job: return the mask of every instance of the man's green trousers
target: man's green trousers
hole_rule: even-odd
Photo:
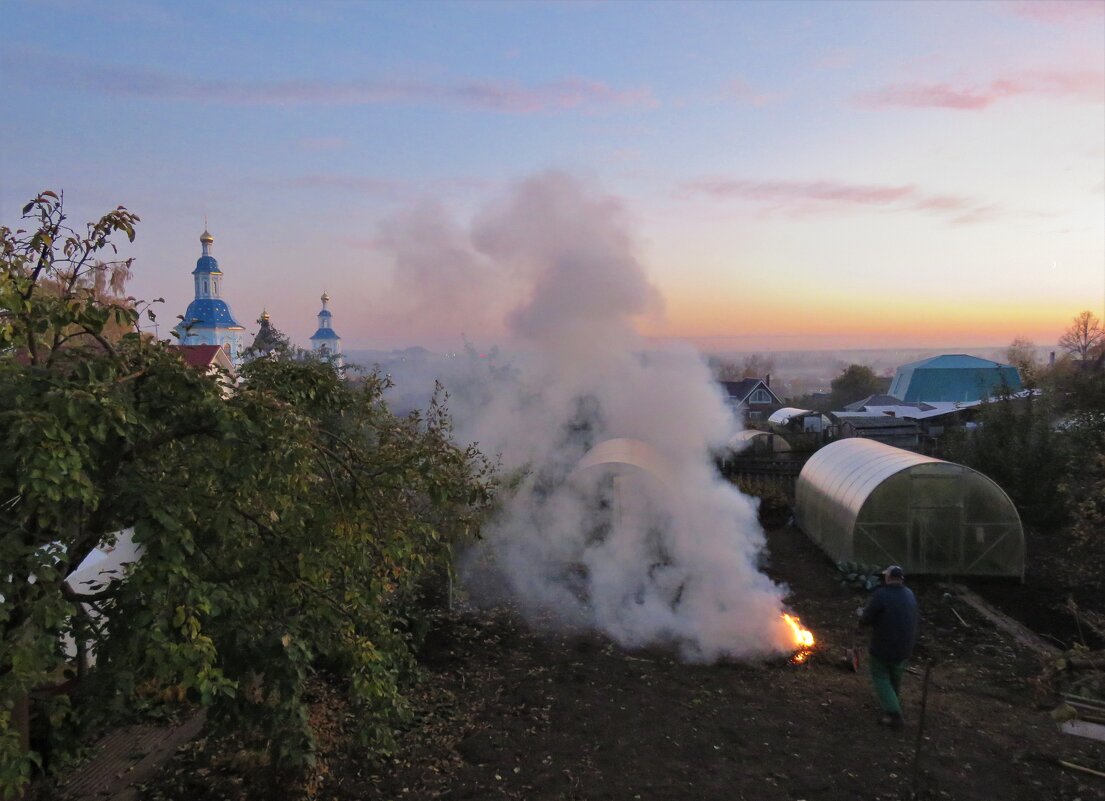
[[[901,714],[900,693],[901,679],[906,667],[907,660],[895,661],[886,661],[868,653],[871,679],[878,699],[884,711],[888,713]]]

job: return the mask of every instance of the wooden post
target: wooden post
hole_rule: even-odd
[[[930,661],[926,665],[923,678],[921,703],[918,722],[918,727],[913,765],[912,790],[912,797],[915,799],[919,798],[920,766],[920,758],[923,741],[930,675],[933,666]]]

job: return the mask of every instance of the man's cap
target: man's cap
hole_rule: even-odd
[[[904,571],[899,565],[890,565],[882,573],[888,578],[900,579],[904,578]]]

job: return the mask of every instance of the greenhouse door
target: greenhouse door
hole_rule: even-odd
[[[911,506],[910,511],[911,555],[922,572],[930,574],[955,573],[962,564],[961,544],[963,507],[961,478],[957,475],[922,475],[911,475]]]

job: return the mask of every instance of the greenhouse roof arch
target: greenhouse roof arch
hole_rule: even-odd
[[[609,469],[617,467],[628,468],[642,471],[660,482],[670,490],[677,486],[676,473],[669,463],[653,446],[640,440],[625,438],[613,438],[601,442],[589,450],[579,461],[571,473],[570,478],[578,476],[584,471],[598,467]]]
[[[780,435],[769,432],[753,429],[745,429],[732,436],[728,442],[727,447],[733,453],[747,453],[757,455],[779,453],[789,453],[792,449],[789,443]]]
[[[1024,532],[1018,512],[1007,494],[992,480],[971,468],[860,438],[851,438],[834,442],[815,453],[804,466],[797,482],[795,513],[797,525],[835,561],[875,565],[899,564],[911,574],[1009,576],[1023,579],[1025,562]]]

